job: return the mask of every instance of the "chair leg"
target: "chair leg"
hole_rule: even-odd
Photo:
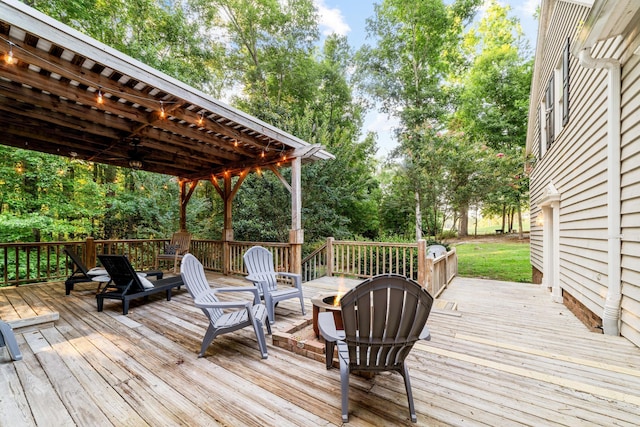
[[[344,359],[343,355],[341,354],[339,349],[340,368],[341,386],[341,394],[342,416],[342,420],[344,423],[348,423],[348,407],[349,375],[349,370],[348,361]]]
[[[267,292],[266,294],[265,292],[264,297],[265,305],[267,309],[268,320],[270,324],[274,324],[275,322],[275,305],[277,304],[274,304],[272,299]]]
[[[206,332],[202,342],[201,349],[200,353],[199,353],[198,357],[204,357],[206,350],[216,336],[215,331],[211,324],[210,324]]]
[[[266,341],[263,329],[262,324],[259,319],[253,318],[253,324],[257,339],[262,359],[267,359],[268,357]]]
[[[415,411],[414,403],[410,381],[409,373],[407,365],[403,363],[403,371],[400,372],[404,378],[405,385],[407,396],[411,420],[413,423],[417,423],[417,417]]]
[[[13,361],[18,361],[22,359],[22,355],[20,351],[13,331],[11,326],[4,322],[0,321],[0,347],[6,346],[10,356]]]
[[[326,364],[326,368],[329,369],[333,367],[333,357],[335,346],[335,342],[333,341],[326,341],[325,339],[325,352]]]
[[[302,315],[306,315],[305,310],[304,302],[304,298],[302,293],[301,292],[299,297],[301,306]]]

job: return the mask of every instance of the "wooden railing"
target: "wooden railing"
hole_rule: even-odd
[[[455,248],[443,255],[434,259],[427,257],[426,243],[423,239],[415,243],[389,243],[345,241],[336,241],[332,238],[328,238],[326,243],[302,260],[302,270],[303,282],[316,279],[323,276],[343,275],[358,278],[366,278],[381,274],[395,273],[414,279],[427,288],[434,297],[440,294],[457,273],[457,256]]]
[[[438,296],[457,273],[457,257],[455,249],[435,259],[426,257],[426,243],[422,240],[416,243],[394,243],[339,241],[329,238],[325,244],[316,250],[302,261],[303,283],[324,276],[340,275],[357,278],[368,278],[379,274],[396,273],[412,278],[425,286],[433,296]],[[60,281],[69,277],[74,268],[62,248],[70,245],[81,257],[89,269],[97,264],[97,254],[127,254],[134,268],[141,270],[154,268],[157,253],[168,243],[169,239],[127,240],[94,240],[90,238],[84,241],[27,243],[0,243],[0,286],[17,285],[39,282]],[[247,275],[242,256],[251,246],[260,245],[265,247],[273,253],[276,271],[291,271],[291,247],[288,243],[199,240],[191,240],[190,251],[203,263],[204,269],[225,274]]]
[[[169,243],[169,239],[125,240],[94,240],[89,237],[86,241],[22,243],[0,243],[0,286],[17,285],[32,283],[64,280],[72,274],[74,268],[71,261],[63,251],[65,246],[70,246],[84,261],[88,268],[97,266],[97,254],[126,254],[135,268],[141,270],[155,268],[156,255],[164,249],[165,244]],[[205,269],[228,274],[247,274],[241,256],[252,246],[259,244],[271,250],[274,256],[274,263],[277,271],[290,271],[291,259],[290,245],[286,243],[260,242],[228,242],[209,240],[191,240],[190,252],[202,262]],[[225,265],[225,250],[229,253]]]

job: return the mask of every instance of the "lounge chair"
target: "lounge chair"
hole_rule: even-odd
[[[269,334],[271,334],[271,328],[267,318],[267,314],[265,306],[261,304],[257,289],[253,287],[241,287],[211,288],[206,278],[202,264],[192,254],[185,254],[181,264],[181,272],[185,284],[197,307],[201,308],[209,320],[209,325],[202,342],[199,357],[203,357],[208,347],[217,336],[247,327],[252,326],[256,334],[260,352],[263,359],[267,359],[267,348],[264,333],[262,328],[265,323]],[[253,301],[243,301],[223,302],[219,301],[216,295],[224,292],[250,292],[253,296]]]
[[[0,321],[0,347],[6,347],[12,360],[17,361],[22,359],[22,355],[18,347],[16,339],[11,326],[3,321]]]
[[[148,299],[149,296],[160,292],[165,292],[167,301],[171,300],[173,288],[180,288],[183,284],[183,279],[179,276],[165,278],[153,281],[148,280],[142,273],[136,273],[126,256],[122,255],[98,255],[99,259],[106,270],[111,280],[107,284],[101,292],[96,295],[97,301],[97,308],[100,313],[103,309],[104,299],[114,299],[121,300],[123,304],[123,315],[128,315],[129,303],[132,299],[143,298]]]
[[[101,268],[96,268],[88,269],[78,254],[70,247],[66,246],[63,250],[72,261],[74,266],[74,270],[70,277],[65,280],[65,292],[68,296],[76,283],[92,282],[96,277],[105,275],[106,273],[105,269]],[[159,270],[148,270],[141,273],[145,273],[147,277],[155,277],[162,280],[163,272]]]
[[[244,278],[254,283],[265,302],[268,312],[269,319],[272,324],[275,322],[275,307],[280,301],[292,298],[299,298],[302,312],[305,316],[304,300],[302,286],[301,275],[293,273],[283,272],[275,272],[274,267],[273,256],[271,252],[262,246],[254,246],[247,251],[243,257],[244,263],[249,275]],[[293,285],[289,286],[278,281],[278,277],[286,279]]]
[[[184,255],[189,252],[190,244],[192,238],[191,233],[184,231],[174,233],[169,244],[165,246],[164,252],[157,254],[156,259],[155,268],[158,269],[159,261],[163,260],[174,261],[173,273],[177,273],[178,261],[181,261]]]
[[[408,369],[405,363],[405,359],[417,340],[430,340],[430,334],[426,324],[433,302],[432,296],[416,282],[403,276],[392,274],[376,276],[366,280],[345,294],[340,301],[344,330],[337,330],[333,315],[329,312],[319,313],[318,320],[320,332],[325,341],[326,361],[327,370],[333,366],[334,349],[337,344],[340,370],[342,402],[342,422],[348,422],[348,392],[350,371],[378,372],[385,371],[397,371],[403,376],[407,395],[411,421],[417,422],[412,394]]]

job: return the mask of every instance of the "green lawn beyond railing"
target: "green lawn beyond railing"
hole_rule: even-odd
[[[473,277],[515,282],[531,282],[532,278],[530,259],[530,249],[528,240],[523,242],[510,242],[490,243],[467,241],[455,245],[458,256],[458,276]]]

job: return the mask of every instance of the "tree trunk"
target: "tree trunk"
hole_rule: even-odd
[[[422,216],[420,206],[420,198],[419,193],[417,190],[415,193],[415,203],[416,201],[415,213],[416,219],[415,228],[416,238],[415,236],[416,241],[422,239]]]
[[[507,211],[506,210],[506,205],[504,204],[503,203],[502,221],[502,225],[501,230],[504,234],[505,228]]]
[[[523,239],[523,229],[522,216],[520,203],[518,203],[517,209],[519,228],[519,239]]]
[[[468,236],[468,206],[469,205],[465,204],[460,208],[459,216],[460,222],[459,221],[458,233],[459,237],[464,237]]]

